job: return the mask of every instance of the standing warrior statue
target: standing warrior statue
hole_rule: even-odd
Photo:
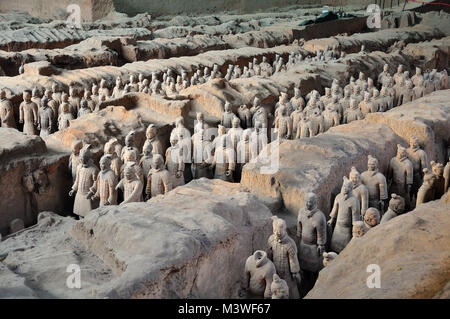
[[[9,99],[7,98],[6,97],[6,90],[1,88],[0,93],[0,114],[1,126],[5,128],[16,128],[16,125],[14,117],[14,111],[13,106]]]
[[[250,296],[259,297],[259,298],[263,297],[267,299],[272,297],[271,287],[273,276],[276,272],[274,264],[267,258],[267,254],[265,251],[257,250],[254,254],[248,257],[245,264],[245,276],[244,289],[248,290]]]
[[[87,197],[93,199],[100,199],[99,206],[117,205],[117,192],[116,188],[117,184],[117,176],[111,168],[111,155],[107,154],[100,159],[100,171],[97,177],[96,183],[92,186]]]
[[[138,174],[136,168],[139,166],[135,163],[128,163],[125,167],[124,172],[124,176],[122,180],[116,185],[116,190],[121,189],[123,190],[124,201],[119,205],[121,205],[133,202],[142,202],[143,183],[139,177],[138,179]]]
[[[378,159],[369,155],[368,158],[368,170],[361,174],[361,182],[367,187],[369,194],[369,207],[373,207],[379,209],[382,215],[384,211],[385,202],[388,198],[388,191],[386,178],[383,174],[379,172],[378,167]]]
[[[19,121],[20,123],[24,123],[23,129],[23,133],[30,135],[37,135],[35,126],[37,125],[38,121],[38,108],[35,103],[31,101],[31,93],[29,90],[25,90],[23,94],[23,99],[24,101],[20,104],[19,109],[20,114]]]
[[[278,275],[285,280],[289,287],[289,294],[291,298],[299,298],[299,294],[298,287],[301,281],[300,270],[297,253],[297,248],[293,239],[288,236],[286,228],[287,228],[285,221],[275,216],[272,217],[273,223],[273,233],[268,240],[268,257],[273,261]]]
[[[336,253],[340,253],[350,241],[352,237],[352,230],[354,223],[361,220],[360,209],[360,205],[357,198],[352,194],[353,187],[353,183],[344,176],[344,180],[341,191],[336,197],[334,203],[333,208],[330,214],[331,219],[327,222],[331,226],[336,222],[332,236],[330,249]]]

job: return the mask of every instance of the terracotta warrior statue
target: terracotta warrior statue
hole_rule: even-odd
[[[277,129],[278,137],[281,139],[290,139],[292,136],[292,121],[288,114],[287,110],[285,105],[281,105],[278,110],[279,111],[278,115],[275,119],[274,124],[275,129]]]
[[[391,200],[390,200],[388,209],[381,219],[380,224],[386,223],[388,221],[404,213],[405,209],[405,202],[404,198],[392,192],[391,196]]]
[[[425,96],[425,92],[424,79],[422,78],[418,80],[418,84],[413,88],[413,97],[414,101],[416,99],[423,98],[421,97]]]
[[[366,114],[378,112],[378,109],[376,108],[376,104],[371,101],[370,100],[370,94],[367,92],[365,92],[364,95],[364,100],[360,102],[359,107],[362,113],[364,118],[368,115]]]
[[[41,107],[41,99],[42,97],[40,92],[38,88],[36,87],[34,87],[32,91],[32,95],[31,100],[33,102],[37,105],[38,109]]]
[[[434,175],[434,191],[433,189],[434,196],[433,200],[435,200],[439,199],[444,195],[445,191],[444,167],[441,163],[437,163],[431,160],[430,164],[432,168],[432,171]]]
[[[363,236],[364,236],[367,231],[367,229],[366,229],[363,221],[355,221],[352,227],[352,239],[350,240],[354,240],[354,238],[359,238]]]
[[[81,160],[79,154],[79,153],[83,146],[83,144],[81,140],[75,140],[72,144],[71,146],[72,150],[71,154],[69,158],[69,162],[68,167],[71,172],[73,181],[74,182],[76,178],[77,169],[79,164],[81,164]]]
[[[139,163],[139,165],[142,169],[144,178],[144,185],[146,185],[147,181],[147,177],[152,167],[153,163],[153,156],[152,149],[153,151],[152,144],[148,143],[144,145]]]
[[[344,114],[343,123],[346,124],[356,120],[362,120],[364,117],[361,111],[358,106],[358,101],[352,97],[350,101],[350,108],[345,111]]]
[[[262,126],[262,127],[267,128],[268,126],[268,116],[267,112],[263,106],[261,106],[261,102],[259,98],[255,97],[251,111],[253,115],[252,120],[253,127],[255,127],[255,122],[257,121],[261,122]]]
[[[135,145],[135,138],[136,132],[133,130],[126,135],[125,140],[125,147],[122,148],[121,155],[121,160],[126,163],[125,158],[127,155],[126,153],[132,152],[135,153],[135,156],[134,156],[137,160],[139,152],[139,151],[137,147]]]
[[[418,138],[412,135],[409,142],[410,147],[407,150],[407,157],[411,162],[413,166],[413,185],[411,191],[411,196],[415,196],[419,188],[423,182],[423,169],[428,168],[428,162],[427,155],[424,150],[420,149],[420,144]],[[401,193],[396,193],[401,195]]]
[[[16,128],[16,125],[14,117],[14,109],[12,104],[8,98],[6,96],[6,91],[3,87],[0,91],[0,114],[1,126],[5,128]]]
[[[421,187],[419,189],[417,194],[416,207],[421,204],[434,200],[434,193],[435,187],[434,185],[436,177],[435,176],[432,172],[430,172],[428,168],[426,168],[422,171],[424,172],[423,183]]]
[[[270,288],[272,296],[271,298],[274,299],[289,299],[289,289],[288,285],[285,280],[281,279],[276,273],[275,275],[274,273],[272,282]]]
[[[89,144],[84,145],[79,154],[81,162],[78,166],[75,181],[70,192],[69,191],[69,196],[73,196],[76,192],[73,212],[75,214],[84,217],[90,211],[95,208],[91,199],[87,197],[91,188],[97,180],[98,169],[93,163]]]
[[[239,119],[240,119],[241,123],[241,127],[245,129],[247,128],[251,128],[253,124],[252,123],[252,114],[248,106],[244,104],[239,107],[237,111]]]
[[[83,98],[80,103],[80,107],[78,111],[77,117],[79,118],[85,115],[92,113],[92,110],[89,108],[88,103],[84,98]]]
[[[170,174],[171,182],[173,188],[184,185],[185,184],[184,177],[185,164],[183,158],[183,148],[180,147],[178,143],[178,137],[174,135],[169,139],[171,146],[167,148],[166,153],[166,162],[165,164]]]
[[[86,100],[89,108],[92,112],[95,110],[96,104],[92,99],[91,96],[91,90],[90,92],[87,88],[84,92],[83,99]]]
[[[192,144],[193,156],[191,168],[193,178],[198,179],[203,177],[208,178],[212,178],[212,174],[209,163],[213,160],[211,160],[212,154],[211,155],[212,148],[212,144],[210,140],[205,134],[205,129],[202,129],[196,133],[192,137]]]
[[[79,96],[78,97],[78,92],[76,88],[75,87],[71,87],[69,90],[68,102],[72,107],[72,109],[74,117],[76,117],[78,113],[81,106],[81,104],[80,106],[81,100]]]
[[[119,205],[122,205],[133,202],[142,202],[143,184],[140,178],[138,178],[138,174],[136,168],[139,166],[135,163],[130,163],[125,165],[124,176],[116,186],[116,190],[121,189],[123,190],[124,201]]]
[[[243,130],[240,126],[240,120],[239,118],[235,116],[232,121],[232,127],[229,129],[227,134],[231,143],[232,148],[236,153],[237,147],[237,146],[242,137],[242,134]]]
[[[233,112],[231,110],[231,104],[227,101],[226,100],[224,107],[224,112],[223,112],[220,124],[224,126],[226,128],[231,128],[232,126],[232,121],[235,116]]]
[[[331,102],[326,106],[326,107],[323,113],[322,114],[324,121],[324,132],[328,130],[332,127],[337,126],[340,124],[340,115],[335,103]],[[333,101],[337,101],[338,97],[333,97]]]
[[[230,182],[234,181],[233,175],[235,170],[236,165],[235,158],[235,153],[228,143],[227,135],[225,135],[220,138],[219,143],[216,147],[213,159],[211,164],[211,168],[215,168],[214,178],[219,179]]]
[[[62,102],[62,98],[61,100],[62,91],[61,93],[60,88],[59,86],[56,82],[52,84],[52,99],[56,101],[58,103],[58,107]]]
[[[23,133],[30,135],[37,135],[36,127],[38,123],[38,107],[35,103],[31,101],[31,93],[29,90],[25,90],[23,94],[23,101],[19,107],[19,111],[20,115],[19,120],[20,123],[24,123],[23,129]]]
[[[112,97],[114,98],[118,98],[122,97],[122,95],[123,85],[122,80],[120,76],[119,75],[116,79],[116,84],[114,88],[113,89]]]
[[[104,146],[104,154],[110,155],[110,160],[111,162],[110,167],[117,177],[119,178],[121,172],[122,162],[116,151],[117,146],[120,146],[118,141],[117,138],[111,138]]]
[[[390,78],[391,76],[389,72],[389,65],[387,64],[385,64],[383,68],[383,72],[381,72],[378,76],[378,81],[377,81],[379,88],[386,85],[386,78]]]
[[[368,208],[363,218],[364,225],[365,229],[365,233],[379,224],[380,224],[381,215],[378,209],[374,208],[375,207],[372,207]]]
[[[416,72],[414,76],[412,76],[411,81],[413,82],[414,86],[418,86],[419,82],[419,81],[424,79],[424,77],[422,73],[422,69],[420,67],[416,67]]]
[[[299,88],[295,87],[294,90],[294,95],[291,99],[290,102],[293,107],[293,109],[299,109],[301,112],[305,106],[305,101],[303,97],[301,96],[301,92]]]
[[[196,117],[196,121],[197,121],[194,126],[194,134],[205,128],[205,123],[206,125],[204,118],[204,114],[201,112],[197,112]]]
[[[111,168],[111,155],[107,154],[100,159],[100,172],[98,173],[96,182],[91,188],[89,192],[87,197],[93,200],[97,199],[101,200],[99,202],[99,206],[117,205],[117,192],[116,188],[118,181],[118,177]]]
[[[405,198],[407,208],[409,208],[410,200],[411,189],[413,184],[413,165],[407,156],[407,150],[403,147],[401,145],[397,145],[397,155],[390,160],[388,172],[388,179],[390,182],[389,189],[391,193],[397,194]]]
[[[169,171],[164,168],[164,162],[163,157],[159,154],[154,154],[153,159],[153,167],[149,174],[147,178],[146,192],[146,200],[168,192],[172,189],[171,179]]]
[[[290,116],[290,115],[293,111],[293,107],[288,98],[288,97],[287,93],[283,92],[280,93],[279,102],[276,103],[275,107],[276,111],[275,112],[275,116],[277,116],[277,110],[282,106],[284,106],[286,110],[287,115]]]
[[[144,148],[147,143],[153,144],[152,145],[152,150],[153,154],[158,154],[163,155],[163,148],[161,143],[157,136],[158,130],[157,132],[157,127],[153,124],[151,124],[147,127],[146,132],[146,140],[144,144]]]
[[[37,129],[40,130],[40,136],[43,137],[47,136],[52,132],[53,126],[53,118],[54,118],[52,109],[48,106],[48,100],[45,96],[41,101],[41,108],[39,108],[38,113],[38,125]]]
[[[384,212],[384,203],[388,198],[388,191],[386,178],[383,174],[379,172],[378,167],[378,159],[369,155],[368,158],[368,170],[361,174],[361,182],[367,187],[369,194],[369,207],[373,207],[376,208],[382,212]]]
[[[325,250],[325,246],[327,239],[327,229],[326,218],[322,211],[317,208],[317,196],[313,193],[307,193],[305,196],[305,207],[301,208],[298,214],[297,225],[297,236],[299,243],[299,256],[300,268],[304,271],[310,272],[313,278],[312,284],[317,277],[318,272],[322,269],[323,263],[322,257]]]
[[[355,167],[352,167],[349,175],[349,179],[352,181],[353,185],[353,194],[358,200],[360,204],[360,210],[362,218],[364,218],[365,212],[367,211],[369,204],[369,191],[367,187],[361,182],[361,178],[360,174]]]
[[[335,198],[333,208],[330,214],[331,219],[327,222],[331,226],[335,225],[332,235],[330,249],[336,253],[340,253],[350,241],[352,237],[352,227],[356,221],[361,221],[360,206],[358,199],[352,194],[353,184],[348,178],[344,176],[344,180],[341,191]]]
[[[248,257],[245,264],[245,275],[244,288],[248,290],[248,294],[252,297],[257,297],[261,298],[263,297],[267,299],[272,297],[271,287],[273,276],[276,272],[275,267],[271,260],[267,259],[267,252],[260,250],[256,250],[254,254]]]
[[[285,280],[289,288],[289,294],[290,298],[299,299],[299,292],[298,288],[301,282],[300,269],[297,253],[297,247],[293,239],[288,236],[286,222],[276,216],[272,216],[273,224],[273,233],[268,240],[268,250],[267,254],[274,264],[278,275]]]

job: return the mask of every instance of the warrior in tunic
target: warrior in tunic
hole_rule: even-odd
[[[83,144],[81,140],[75,140],[72,144],[71,146],[72,150],[71,154],[69,158],[69,162],[68,167],[72,174],[72,178],[75,182],[78,165],[81,164],[81,160],[79,154],[83,146]]]
[[[285,105],[281,105],[278,110],[279,110],[278,116],[276,118],[274,124],[275,129],[277,130],[278,136],[281,139],[290,139],[292,135],[292,121],[288,114],[287,110]]]
[[[380,224],[386,223],[388,221],[404,213],[405,207],[405,199],[400,196],[394,193],[392,194],[391,195],[391,200],[390,200],[388,209],[381,219]]]
[[[116,186],[116,190],[122,189],[124,198],[124,201],[119,205],[121,205],[133,202],[142,202],[143,184],[140,178],[138,178],[138,173],[135,169],[139,166],[135,163],[128,163],[125,167],[124,172],[124,176]]]
[[[107,154],[100,159],[100,171],[97,177],[96,183],[92,186],[88,195],[92,200],[99,199],[99,206],[117,205],[117,192],[116,187],[118,182],[117,180],[117,176],[111,168],[111,155]]]
[[[117,139],[115,138],[111,138],[106,144],[105,142],[104,150],[104,154],[106,154],[110,155],[111,159],[111,168],[116,175],[116,176],[120,176],[121,169],[122,165],[122,162],[119,156],[116,151],[117,147],[120,146]]]
[[[250,296],[258,297],[271,298],[272,294],[271,291],[271,287],[273,276],[276,272],[275,267],[271,260],[267,259],[267,254],[265,251],[257,250],[254,254],[248,257],[245,264],[245,276],[244,287],[248,292]]]
[[[397,145],[398,149],[397,151],[397,155],[390,160],[388,172],[388,179],[390,182],[389,188],[390,192],[402,196],[405,200],[407,209],[410,207],[410,195],[413,182],[413,165],[407,156],[407,152],[405,148],[400,145]]]
[[[14,117],[14,111],[13,106],[9,99],[7,98],[6,97],[6,90],[1,88],[0,93],[0,114],[1,126],[5,128],[16,128],[16,125]]]
[[[297,236],[299,240],[299,256],[300,268],[304,271],[312,272],[314,277],[312,283],[316,279],[318,272],[323,268],[323,252],[325,252],[325,246],[327,239],[327,233],[326,218],[322,211],[317,208],[317,196],[313,193],[307,193],[305,197],[305,207],[299,210],[297,222]]]
[[[385,205],[384,203],[388,198],[388,191],[386,178],[383,174],[379,172],[378,167],[378,159],[369,155],[368,158],[368,170],[361,174],[361,182],[367,187],[369,194],[369,207],[374,207],[378,209],[383,215]]]
[[[47,136],[51,133],[53,126],[53,118],[54,118],[52,109],[48,106],[48,100],[45,96],[43,99],[42,97],[41,103],[42,107],[38,109],[38,130],[40,130],[40,136],[43,137]]]
[[[434,175],[434,187],[433,185],[434,191],[433,190],[434,196],[433,200],[438,199],[439,199],[444,195],[445,191],[444,167],[441,163],[437,163],[431,160],[430,164],[432,168],[432,171]]]
[[[344,180],[341,191],[335,198],[333,208],[330,214],[331,219],[327,222],[330,226],[335,225],[332,235],[330,249],[336,253],[340,253],[350,241],[352,237],[352,230],[354,223],[361,220],[359,200],[352,194],[353,187],[353,183],[344,176]]]
[[[135,145],[135,140],[136,132],[133,130],[126,135],[125,140],[125,147],[122,148],[121,153],[121,159],[124,163],[126,162],[125,157],[129,156],[126,154],[132,152],[136,154],[135,155],[134,158],[138,158],[139,151],[137,147]]]
[[[157,154],[154,154],[153,159],[153,167],[149,174],[147,178],[146,193],[146,200],[162,194],[164,194],[172,190],[172,186],[171,179],[169,171],[164,168],[164,161],[161,155]]]
[[[224,111],[222,115],[221,121],[220,124],[226,128],[231,128],[232,126],[232,121],[235,116],[235,115],[231,110],[231,104],[227,101],[226,103],[225,101]]]
[[[267,254],[269,259],[273,261],[276,270],[279,277],[286,281],[288,285],[290,298],[299,299],[299,292],[298,287],[301,281],[300,270],[297,253],[297,247],[294,240],[288,236],[286,222],[276,216],[273,216],[273,233],[268,240],[268,249]]]
[[[407,157],[411,162],[413,166],[413,183],[411,196],[415,196],[419,188],[423,182],[423,169],[428,168],[428,162],[427,155],[424,150],[421,149],[418,138],[413,135],[410,139],[410,146],[407,150]]]
[[[172,188],[177,188],[175,187],[181,186],[185,184],[184,178],[184,174],[185,164],[183,160],[183,149],[178,144],[178,138],[174,134],[170,139],[171,146],[167,148],[166,153],[166,165],[168,172],[169,170],[171,180]]]
[[[146,132],[146,140],[144,144],[144,148],[149,142],[152,146],[152,153],[154,154],[158,154],[163,155],[163,148],[161,143],[157,136],[158,130],[157,132],[157,127],[153,124],[151,124],[147,127]]]
[[[365,213],[368,208],[369,202],[369,192],[367,187],[361,182],[361,178],[360,174],[355,167],[352,167],[349,175],[349,179],[352,181],[353,185],[353,194],[358,200],[361,206],[360,207],[361,215],[363,219],[365,214]]]
[[[229,146],[227,142],[228,140],[226,134],[220,138],[220,144],[216,146],[216,148],[213,159],[210,167],[215,169],[214,178],[215,178],[230,182],[233,182],[233,173],[235,170],[235,157],[234,150]]]
[[[91,199],[87,197],[91,188],[97,180],[98,169],[92,162],[92,157],[90,151],[90,145],[86,144],[80,151],[80,155],[81,164],[78,165],[77,170],[75,181],[70,192],[69,191],[69,196],[72,196],[76,193],[73,211],[74,214],[84,217],[90,211],[95,208]]]
[[[30,135],[37,135],[36,128],[38,121],[38,108],[35,103],[31,101],[31,92],[27,89],[23,94],[23,101],[19,107],[19,111],[20,115],[19,120],[20,123],[24,123],[23,129],[23,133]]]

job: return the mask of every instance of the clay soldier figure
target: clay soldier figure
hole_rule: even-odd
[[[227,101],[226,100],[224,107],[224,112],[223,112],[220,124],[226,128],[231,128],[232,126],[232,121],[235,116],[233,112],[231,110],[231,104]]]
[[[52,99],[56,101],[58,103],[58,107],[62,102],[62,97],[61,99],[62,91],[61,93],[60,88],[59,86],[56,82],[52,84]]]
[[[380,88],[386,85],[386,78],[390,78],[391,76],[389,72],[389,65],[387,64],[385,64],[383,68],[383,72],[381,72],[378,76],[378,81],[377,79],[378,87]]]
[[[96,106],[95,102],[91,99],[91,91],[90,91],[87,89],[86,89],[83,96],[83,99],[86,100],[89,108],[92,112],[94,111]]]
[[[295,87],[297,88],[294,88],[294,95],[291,99],[290,102],[294,110],[297,109],[301,110],[302,112],[305,106],[305,101],[303,97],[301,96],[301,92],[299,88]]]
[[[342,114],[345,114],[346,110],[348,110],[350,107],[351,94],[351,90],[349,89],[345,89],[344,92],[344,97],[339,100],[339,104],[342,106],[344,113]]]
[[[418,67],[416,67],[416,73],[411,79],[412,83],[413,81],[414,86],[418,86],[420,80],[424,80],[424,78],[422,73],[422,69]]]
[[[243,131],[242,136],[242,140],[238,143],[236,148],[237,158],[236,165],[235,178],[236,182],[241,180],[242,169],[245,164],[250,162],[251,158],[251,154],[250,137],[251,133],[250,129],[247,129]]]
[[[130,75],[129,80],[130,93],[131,92],[138,92],[139,90],[139,84],[137,83],[135,75]]]
[[[146,185],[146,179],[152,167],[153,161],[153,156],[152,149],[153,151],[152,144],[148,143],[144,145],[139,163],[139,165],[142,169],[144,177],[144,185]]]
[[[447,192],[450,186],[450,157],[449,160],[445,166],[444,171],[444,177],[445,181],[444,192]]]
[[[404,74],[403,65],[399,65],[397,69],[397,71],[394,75],[393,78],[395,85],[398,85],[400,83],[400,79],[404,80]]]
[[[258,121],[261,123],[262,127],[267,128],[268,126],[268,116],[267,112],[264,107],[261,106],[261,102],[259,98],[255,97],[251,111],[253,115],[252,120],[253,127],[255,127],[255,122]]]
[[[79,154],[80,151],[83,146],[83,142],[79,140],[75,140],[72,144],[71,148],[73,149],[69,158],[69,162],[68,167],[71,172],[73,181],[75,181],[78,165],[81,164],[81,160]]]
[[[331,103],[326,106],[326,110],[322,113],[324,121],[324,132],[325,132],[332,127],[337,126],[340,124],[340,115],[336,107],[336,104],[332,103]]]
[[[285,106],[285,109],[288,117],[293,111],[293,107],[291,103],[290,103],[287,95],[285,92],[281,92],[279,99],[279,101],[276,105],[275,107],[276,111],[275,112],[275,116],[277,116],[277,111],[281,105]]]
[[[19,111],[20,115],[19,120],[20,123],[24,123],[23,129],[23,133],[30,135],[37,135],[35,126],[37,125],[38,119],[38,108],[35,103],[31,101],[31,93],[29,90],[25,90],[23,94],[23,101],[19,107]]]
[[[430,77],[430,74],[428,73],[427,72],[424,76],[424,86],[425,88],[424,95],[427,95],[433,92],[435,88],[434,85],[434,83]]]
[[[117,179],[118,178],[111,168],[111,155],[107,154],[100,159],[100,171],[97,177],[96,183],[92,186],[88,195],[88,198],[93,199],[91,200],[99,199],[99,206],[117,205],[117,192],[116,187],[118,182]]]
[[[146,200],[152,198],[161,194],[164,194],[172,190],[172,186],[171,181],[170,174],[168,170],[164,169],[164,161],[162,156],[158,154],[154,154],[153,159],[153,167],[149,174],[147,178],[146,193]]]
[[[237,111],[239,119],[240,119],[241,123],[241,127],[245,129],[253,127],[252,126],[252,114],[250,110],[247,105],[243,104],[245,105],[241,105]]]
[[[380,96],[380,92],[378,89],[374,89],[373,92],[372,102],[374,103],[375,107],[378,111],[379,112],[384,112],[388,109],[389,105],[387,99],[383,98],[385,97]]]
[[[410,196],[415,196],[419,188],[423,182],[423,169],[428,167],[428,162],[427,155],[424,150],[420,148],[419,140],[413,135],[410,139],[410,146],[407,150],[407,155],[413,166],[414,177],[413,178],[413,185],[411,191]],[[400,193],[396,193],[402,196],[404,196]]]
[[[388,221],[404,213],[405,209],[405,202],[404,198],[392,192],[391,196],[391,200],[390,200],[388,209],[381,219],[380,224],[386,223]]]
[[[279,114],[276,118],[274,124],[275,129],[277,130],[278,136],[281,139],[290,139],[292,136],[292,121],[290,117],[288,115],[285,105],[281,105],[279,108]]]
[[[93,113],[92,112],[88,105],[88,102],[83,98],[80,103],[80,109],[78,111],[77,117],[79,118],[87,114]]]
[[[125,166],[124,172],[124,176],[117,185],[115,190],[122,189],[123,191],[124,201],[119,205],[122,205],[133,202],[142,202],[143,184],[136,171],[136,167],[138,167],[136,163],[131,163]]]
[[[423,97],[425,94],[424,79],[422,78],[421,77],[418,81],[417,85],[414,87],[413,92],[414,100]]]
[[[357,101],[357,105],[359,105],[360,102],[363,101],[363,97],[361,93],[362,91],[361,87],[356,85],[354,88],[353,95],[350,97]]]
[[[53,126],[53,112],[49,106],[48,105],[48,100],[46,97],[42,98],[41,103],[42,107],[38,110],[38,130],[40,130],[40,136],[43,137],[47,136],[51,133]]]
[[[355,238],[359,238],[365,235],[365,234],[367,230],[365,226],[363,221],[356,221],[352,226],[352,239],[350,240],[355,240]]]
[[[332,98],[331,89],[329,88],[325,88],[325,95],[321,97],[320,96],[320,101],[322,102],[325,107],[330,103],[332,102]]]
[[[69,93],[68,102],[72,107],[74,117],[76,117],[78,113],[81,106],[80,104],[81,102],[79,96],[76,94],[78,94],[77,90],[73,87],[72,86],[69,90]]]
[[[166,167],[170,174],[171,182],[173,188],[184,185],[185,183],[184,179],[184,175],[185,165],[183,159],[183,149],[177,144],[178,140],[177,136],[173,135],[170,139],[171,146],[167,148],[166,153]]]
[[[195,123],[194,128],[194,134],[205,128],[205,124],[204,116],[202,112],[197,112],[196,117],[197,122]]]
[[[59,115],[59,105],[56,101],[52,99],[52,91],[47,89],[47,90],[44,91],[44,97],[46,97],[48,101],[48,105],[52,110],[54,118],[53,117],[53,122],[56,123]]]
[[[99,104],[100,100],[99,95],[99,89],[97,85],[95,84],[93,84],[91,89],[91,93],[90,97],[93,102],[94,106],[95,106],[93,110],[94,112],[95,107]]]
[[[309,120],[306,119],[306,117],[301,117],[297,125],[296,130],[296,139],[307,138],[311,137],[312,136],[310,130],[310,124]]]
[[[317,277],[318,273],[323,268],[323,254],[325,251],[325,246],[327,239],[327,227],[325,215],[317,207],[317,196],[313,193],[307,193],[305,196],[305,207],[301,208],[298,214],[297,225],[297,233],[299,253],[299,259],[300,267],[303,272],[303,279],[306,279],[307,291],[311,289]]]
[[[428,168],[424,168],[426,169],[423,169],[424,174],[422,187],[420,187],[417,193],[416,207],[423,203],[429,202],[434,200],[434,190],[435,176],[433,173],[429,172]]]
[[[352,93],[353,92],[356,85],[355,80],[355,79],[352,75],[349,80],[349,82],[344,88],[344,93],[345,91],[345,90],[349,90]]]
[[[40,92],[38,88],[36,87],[34,87],[32,91],[32,95],[31,100],[33,102],[37,105],[38,109],[41,108],[41,99],[42,97]]]
[[[68,95],[64,92],[62,92],[61,97],[61,102],[59,106],[59,115],[63,113],[64,106],[67,105],[67,107],[73,118],[75,118],[75,117],[77,113],[74,109],[72,105],[69,103],[68,99]]]
[[[16,125],[14,117],[14,109],[12,104],[8,98],[6,98],[6,91],[4,88],[0,90],[0,114],[1,126],[4,128],[16,128]]]
[[[409,208],[410,200],[411,189],[413,184],[413,165],[408,158],[406,149],[399,144],[398,147],[397,155],[390,160],[388,174],[388,180],[390,180],[390,184],[389,189],[391,193],[395,193],[405,198],[407,208]]]
[[[89,193],[91,188],[97,180],[98,169],[92,162],[92,157],[90,151],[90,145],[86,144],[80,151],[80,155],[81,164],[78,165],[77,170],[75,181],[70,192],[69,191],[69,196],[72,196],[76,193],[73,211],[74,214],[84,217],[90,211],[95,208],[91,199],[87,197]]]
[[[298,106],[294,104],[294,112],[291,113],[290,118],[291,116],[292,126],[292,131],[293,129],[292,136],[295,138],[297,138],[297,131],[299,123],[304,116],[303,113],[302,109],[298,107]]]
[[[285,280],[281,279],[277,274],[274,274],[270,290],[271,288],[272,299],[289,299],[289,288]]]
[[[141,73],[139,73],[138,76],[138,92],[143,92],[143,88],[144,89],[146,85],[144,83],[145,79],[143,74]]]
[[[123,85],[122,80],[120,76],[119,75],[116,79],[116,84],[114,88],[113,89],[112,97],[115,98],[120,98],[122,95]]]
[[[211,164],[211,168],[215,168],[214,178],[219,179],[230,182],[233,182],[233,174],[235,170],[236,163],[235,162],[235,153],[233,149],[227,145],[227,136],[225,135],[219,139],[220,144],[216,145],[216,149],[214,155],[213,160]]]
[[[358,86],[361,90],[362,92],[363,90],[363,86],[366,82],[365,74],[363,72],[359,72],[359,76],[355,83],[357,87]]]
[[[135,134],[136,134],[134,130],[132,130],[126,135],[125,140],[125,147],[122,148],[121,153],[121,159],[124,163],[124,157],[127,155],[124,153],[133,152],[136,154],[135,158],[138,158],[139,151],[137,147],[135,145]]]
[[[364,117],[361,111],[358,106],[358,102],[356,99],[352,98],[351,97],[350,103],[350,107],[344,114],[343,124],[347,124],[353,121],[358,120],[362,120]]]
[[[388,94],[387,89],[387,88],[383,86],[381,89],[380,94],[380,98],[381,98],[383,102],[382,102],[384,110],[382,111],[386,111],[392,109],[393,107],[394,100],[393,97]]]
[[[384,210],[384,202],[388,197],[388,191],[386,179],[384,175],[378,171],[378,159],[369,155],[368,158],[368,170],[361,174],[361,182],[367,187],[369,194],[369,207],[373,207],[379,209],[383,214]]]
[[[251,145],[250,152],[250,160],[254,160],[262,151],[267,144],[268,143],[266,129],[262,127],[262,123],[256,120],[254,129],[250,137],[250,147]]]
[[[324,132],[324,120],[323,116],[320,111],[317,109],[311,113],[309,120],[310,133],[310,137],[315,136],[319,134]]]
[[[272,216],[273,224],[273,233],[268,240],[268,253],[267,251],[268,258],[272,260],[275,266],[278,275],[285,280],[289,288],[289,294],[290,298],[298,299],[300,297],[298,287],[301,281],[300,270],[297,253],[297,247],[294,240],[288,236],[286,222],[276,216]]]
[[[366,211],[367,211],[369,203],[369,192],[367,187],[361,182],[361,178],[360,174],[355,167],[352,167],[349,175],[349,179],[352,181],[353,185],[353,194],[358,200],[360,204],[360,208],[361,216],[364,217]]]
[[[264,77],[270,77],[273,73],[273,68],[267,61],[267,57],[264,56],[261,65],[260,63],[261,75]]]
[[[399,99],[399,103],[404,104],[410,102],[414,100],[414,96],[413,85],[412,81],[408,80],[405,85],[402,92],[401,93]]]
[[[104,146],[104,153],[108,155],[110,155],[111,164],[110,166],[113,171],[117,177],[119,177],[121,172],[122,162],[116,151],[116,148],[119,144],[117,139],[115,138],[111,138]]]
[[[362,113],[364,118],[370,113],[374,113],[378,111],[377,107],[376,109],[376,104],[370,101],[370,94],[367,92],[366,91],[364,95],[364,99],[361,103],[360,101],[359,107]]]
[[[58,129],[61,130],[70,126],[70,121],[74,119],[73,116],[72,112],[71,112],[69,107],[70,107],[68,103],[65,103],[61,104],[62,109],[60,114],[58,117]]]
[[[235,116],[232,121],[232,128],[228,130],[227,136],[228,135],[229,136],[229,140],[230,140],[234,151],[236,152],[237,148],[237,145],[241,139],[243,130],[240,126],[240,122],[239,118]]]
[[[398,80],[397,84],[394,87],[395,92],[394,103],[395,106],[399,106],[403,104],[403,95],[405,91],[406,88],[404,78],[402,77],[401,76]]]
[[[211,170],[208,163],[213,160],[211,160],[212,154],[211,156],[212,143],[204,137],[205,131],[203,128],[192,136],[193,159],[191,167],[192,173],[194,179],[198,179],[203,177],[208,178],[212,178]]]
[[[158,154],[163,155],[163,150],[162,145],[160,141],[157,137],[157,127],[153,124],[151,124],[147,127],[146,132],[146,140],[144,144],[144,148],[146,143],[151,143],[152,145],[152,153],[154,154]]]
[[[337,254],[333,252],[324,252],[323,255],[323,263],[324,267],[327,267],[330,263],[334,261],[334,260],[337,256]]]
[[[366,233],[371,229],[380,224],[380,221],[381,217],[380,213],[377,208],[371,207],[369,208],[368,208],[363,218],[365,230],[365,234]]]
[[[257,58],[254,58],[253,61],[253,69],[255,73],[255,75],[260,76],[261,74],[261,67],[259,66]]]
[[[352,237],[352,227],[356,221],[361,221],[360,206],[358,199],[352,194],[353,187],[353,183],[344,176],[344,180],[341,191],[335,198],[333,208],[330,214],[330,219],[327,224],[331,226],[335,223],[335,226],[332,235],[330,249],[336,253],[340,253],[350,241]]]
[[[251,297],[263,297],[267,299],[272,297],[271,287],[273,276],[276,272],[274,264],[267,257],[267,252],[260,250],[256,250],[254,254],[248,257],[245,264],[245,274],[244,289],[248,290],[248,295]]]
[[[441,163],[437,163],[433,161],[431,162],[430,162],[434,176],[434,198],[433,200],[439,199],[444,195],[445,191],[444,167]]]

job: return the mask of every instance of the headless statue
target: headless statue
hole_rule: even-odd
[[[272,298],[271,287],[273,276],[276,272],[274,264],[268,259],[265,251],[257,250],[254,254],[248,257],[245,264],[245,287],[248,291],[248,294],[253,297],[257,297],[262,298],[262,297],[267,298]]]

